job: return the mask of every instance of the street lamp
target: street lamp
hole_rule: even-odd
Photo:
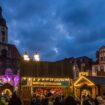
[[[34,59],[36,63],[36,76],[38,77],[39,72],[38,71],[38,67],[40,59],[40,55],[37,53],[34,54]]]
[[[35,53],[34,56],[34,60],[36,61],[40,61],[40,55],[37,53]]]
[[[24,60],[26,61],[30,61],[30,60],[29,56],[27,52],[25,52],[23,56]]]

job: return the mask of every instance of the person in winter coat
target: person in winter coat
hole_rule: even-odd
[[[35,96],[32,98],[31,105],[41,105],[41,101],[39,96]]]
[[[99,105],[99,103],[97,99],[98,96],[96,96],[96,98],[94,100],[95,105]]]
[[[105,100],[101,97],[103,96],[99,96],[98,95],[97,100],[99,103],[99,105],[105,105]]]
[[[22,105],[20,98],[19,98],[15,92],[14,92],[10,100],[8,105]]]
[[[42,105],[48,105],[48,98],[46,97],[42,99],[41,104]]]
[[[49,98],[48,105],[53,105],[54,100],[52,99],[54,98]]]
[[[74,98],[75,97],[69,96],[68,96],[65,100],[65,105],[77,105],[77,103]]]
[[[1,97],[0,100],[0,105],[8,105],[8,101],[7,103],[4,97]]]
[[[56,105],[60,105],[60,102],[59,97],[56,97],[54,103],[52,104]]]

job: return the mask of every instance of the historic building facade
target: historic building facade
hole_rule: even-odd
[[[91,95],[94,99],[96,96],[97,95],[102,95],[105,91],[105,46],[102,46],[96,53],[96,61],[92,63],[92,67],[91,65],[92,68],[91,73],[87,75],[83,75],[78,78],[75,82],[74,85],[74,89],[75,95],[81,98],[83,94],[84,95]]]
[[[77,58],[71,57],[73,58],[67,58],[61,61],[65,61],[63,62],[67,61],[72,65],[73,65],[74,80],[75,79],[76,79],[81,76],[84,75],[89,76],[87,75],[92,75],[92,68],[93,60],[90,58],[86,56],[82,56]]]
[[[92,75],[95,76],[105,76],[105,46],[103,46],[99,49],[100,50],[96,52],[96,61],[94,65],[92,67]]]
[[[16,47],[14,46],[16,45],[9,44],[8,41],[8,28],[6,22],[6,21],[2,15],[2,9],[0,6],[0,94],[2,91],[5,92],[5,89],[9,91],[9,92],[14,90],[15,88],[16,90],[19,84],[19,75],[20,61],[21,57]]]

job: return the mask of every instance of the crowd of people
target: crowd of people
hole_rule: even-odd
[[[40,96],[42,97],[35,95],[34,94],[31,100],[31,105],[80,105],[80,101],[78,100],[74,100],[76,99],[72,96],[64,97],[63,95],[55,96],[54,96],[50,94],[51,95],[45,96]]]
[[[101,96],[96,96],[96,97],[94,100],[91,96],[87,95],[88,96],[83,95],[81,98],[81,101],[79,98],[75,97],[72,95],[66,96],[66,97],[62,95],[56,96],[51,95],[53,94],[49,94],[46,96],[41,96],[34,94],[30,100],[30,104],[28,105],[105,105],[105,94],[104,94]],[[12,98],[10,98],[5,95],[1,95],[0,98],[0,105],[25,105],[23,101],[22,103],[22,99],[20,98],[19,97],[16,93],[17,92],[14,92],[11,97]]]
[[[20,98],[15,91],[12,95],[13,96],[10,96],[7,94],[0,95],[0,105],[22,105],[22,102]]]
[[[62,95],[54,97],[53,95],[52,95],[48,97],[43,96],[43,97],[38,96],[34,95],[33,96],[31,100],[31,105],[105,105],[105,94],[101,95],[103,96],[97,96],[94,100],[91,96],[87,95],[88,96],[83,95],[81,98],[81,101],[79,98],[75,97],[72,95],[67,96],[65,97]]]

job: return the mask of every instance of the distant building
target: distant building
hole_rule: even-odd
[[[91,62],[92,72],[90,75],[83,75],[81,76],[75,81],[74,86],[74,92],[75,92],[74,94],[79,97],[82,98],[83,95],[91,95],[94,99],[96,96],[97,95],[102,95],[105,91],[105,46],[102,46],[96,53],[96,61],[92,63]]]
[[[82,57],[75,58],[71,57],[73,58],[67,58],[61,61],[66,61],[71,62],[69,63],[73,65],[73,71],[74,75],[73,75],[75,80],[76,79],[80,76],[83,75],[87,76],[85,75],[89,76],[87,75],[92,75],[92,68],[93,60],[90,58],[86,56],[80,56]]]
[[[95,76],[105,76],[105,46],[102,46],[96,53],[96,61],[94,65],[92,67],[92,75]]]
[[[4,93],[5,92],[5,88],[6,89],[10,92],[14,90],[16,86],[16,88],[17,88],[19,84],[19,74],[20,62],[21,58],[20,54],[15,46],[16,45],[9,44],[8,41],[8,28],[6,22],[6,21],[2,15],[2,9],[0,6],[0,93]]]

